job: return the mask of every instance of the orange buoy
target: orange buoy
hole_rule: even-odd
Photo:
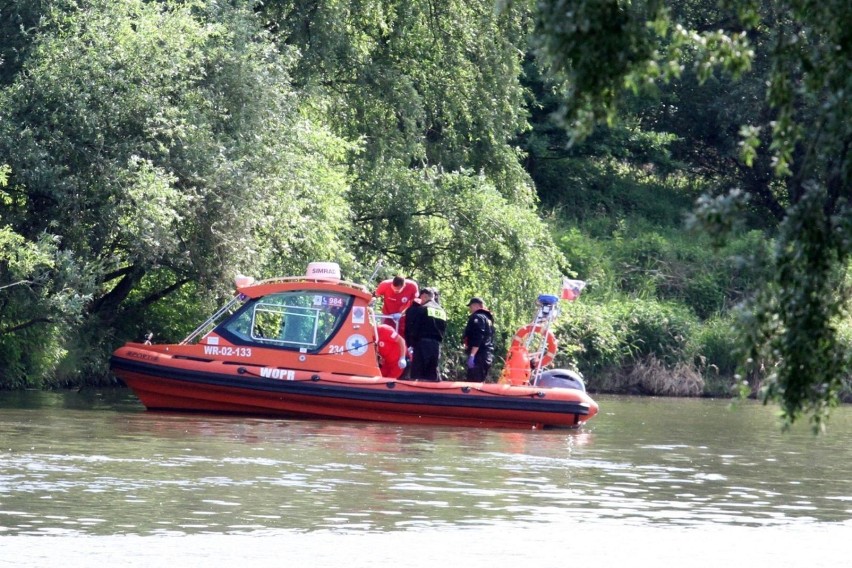
[[[539,364],[540,367],[544,367],[552,362],[556,354],[558,346],[555,336],[548,328],[545,332],[544,326],[540,324],[529,324],[520,328],[513,337],[510,349],[510,354],[516,345],[523,346],[526,351],[528,337],[532,334],[537,335],[546,342],[546,349]]]
[[[507,355],[506,362],[498,382],[503,384],[518,385],[523,385],[528,383],[531,373],[530,358],[525,344],[513,342]]]

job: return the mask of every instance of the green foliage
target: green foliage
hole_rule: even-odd
[[[831,0],[817,4],[808,0],[786,0],[777,4],[738,0],[723,3],[718,10],[695,1],[680,5],[670,12],[657,3],[585,2],[569,13],[563,0],[543,0],[538,3],[538,31],[544,56],[576,93],[565,105],[566,119],[575,139],[587,134],[593,121],[613,116],[631,88],[656,85],[658,81],[690,77],[713,88],[714,70],[721,69],[738,79],[753,69],[757,76],[730,91],[746,94],[733,106],[741,111],[734,127],[721,130],[728,141],[732,130],[744,138],[740,154],[755,168],[747,173],[739,166],[719,170],[718,178],[730,198],[703,201],[697,217],[712,221],[717,242],[723,242],[724,229],[741,204],[729,190],[740,185],[753,196],[753,203],[771,214],[770,220],[781,221],[775,251],[763,273],[765,278],[752,298],[745,322],[753,374],[768,368],[764,401],[778,400],[789,423],[807,414],[819,428],[836,400],[849,363],[835,331],[850,301],[850,289],[837,283],[849,265],[852,173],[852,130],[848,117],[852,111],[849,34],[852,6],[844,0]],[[706,160],[694,153],[695,163],[713,167],[730,162],[729,149]],[[583,45],[591,30],[600,34],[595,40]],[[555,13],[570,15],[551,25]]]
[[[633,358],[643,358],[653,355],[659,360],[672,364],[681,359],[696,322],[695,317],[680,305],[632,300],[623,305],[617,314],[619,327],[622,331],[625,343],[632,346]]]
[[[671,366],[684,360],[690,346],[689,341],[698,322],[688,310],[677,304],[631,299],[618,302],[611,301],[601,306],[569,306],[557,327],[557,338],[561,344],[579,346],[577,367],[593,376],[593,372],[615,366],[621,366],[653,357]],[[594,385],[594,377],[589,383]]]
[[[700,323],[682,304],[627,298],[618,299],[611,298],[605,303],[596,303],[593,293],[583,301],[564,306],[556,331],[560,347],[555,366],[566,368],[576,368],[584,373],[590,389],[617,392],[631,392],[660,395],[693,396],[701,395],[731,396],[742,348],[742,333],[735,327],[733,317],[719,317]]]
[[[531,302],[539,293],[557,290],[560,273],[569,269],[535,210],[534,188],[520,161],[521,154],[508,143],[527,127],[524,91],[520,82],[522,57],[529,20],[520,6],[495,14],[492,2],[455,0],[440,4],[386,0],[294,1],[266,4],[260,8],[280,46],[296,46],[302,56],[294,74],[301,87],[329,104],[328,118],[338,135],[361,141],[360,151],[352,155],[352,181],[348,199],[353,215],[350,236],[363,266],[355,270],[364,274],[380,258],[389,272],[402,272],[440,290],[452,322],[446,353],[453,353],[468,313],[463,304],[471,294],[483,295],[497,316],[499,332],[505,337],[529,317]]]
[[[612,233],[599,232],[599,223],[585,223],[558,233],[557,242],[571,266],[585,279],[592,283],[599,297],[608,299],[625,296],[678,302],[688,307],[702,320],[710,318],[735,306],[764,274],[752,257],[762,257],[769,252],[765,236],[756,231],[730,238],[726,247],[719,249],[711,247],[707,239],[697,235],[685,240],[683,229],[650,225],[640,217],[632,217],[630,222],[624,220]]]
[[[736,374],[740,364],[743,338],[735,325],[735,321],[731,316],[715,318],[704,322],[699,326],[691,339],[692,345],[690,349],[697,359],[694,364],[703,370],[710,394],[726,396],[731,394],[732,379]]]
[[[755,366],[768,361],[773,361],[767,372],[764,399],[780,399],[785,416],[791,419],[804,413],[811,415],[817,425],[822,424],[831,408],[837,404],[844,377],[848,374],[848,351],[838,339],[838,323],[849,317],[848,300],[850,293],[845,278],[848,265],[840,260],[848,257],[850,217],[826,217],[824,187],[814,184],[807,187],[807,193],[791,211],[784,224],[771,261],[773,275],[765,289],[753,301],[745,313],[745,328],[751,333],[748,344],[751,348],[748,371],[755,372]]]
[[[20,70],[22,62],[26,59],[32,46],[32,36],[41,18],[52,8],[57,10],[67,6],[72,0],[29,0],[25,2],[3,2],[0,6],[0,58],[0,85],[4,85],[11,81]]]
[[[2,54],[14,54],[0,81],[0,152],[12,168],[0,205],[3,226],[30,246],[44,238],[66,269],[59,274],[56,262],[44,270],[53,287],[44,291],[45,298],[56,298],[56,290],[73,290],[79,298],[74,320],[63,328],[44,306],[28,317],[41,323],[56,345],[45,372],[23,361],[16,376],[51,375],[51,385],[102,378],[109,350],[126,338],[138,339],[150,329],[161,339],[179,339],[195,316],[226,294],[235,272],[260,276],[300,273],[308,260],[336,260],[347,274],[365,274],[378,257],[439,287],[456,320],[463,321],[462,295],[490,293],[505,322],[519,322],[529,296],[558,285],[558,274],[568,269],[536,212],[534,190],[510,141],[527,125],[520,68],[529,20],[521,9],[495,13],[490,2],[398,3],[385,0],[262,3],[252,7],[205,1],[87,1],[4,7]],[[5,319],[7,334],[22,345],[32,339]],[[0,290],[4,298],[24,290]]]
[[[847,317],[840,320],[837,327],[837,333],[838,341],[841,346],[843,353],[845,371],[841,379],[841,385],[838,394],[838,398],[842,401],[847,402],[852,401],[852,317]],[[852,277],[852,268],[847,272],[846,285],[848,286]],[[847,306],[847,316],[851,310]]]
[[[532,3],[452,0],[444,3],[385,0],[285,0],[251,5],[209,0],[8,2],[0,8],[0,154],[0,264],[0,386],[56,386],[109,380],[104,371],[111,348],[152,331],[161,342],[179,340],[228,294],[235,272],[259,276],[300,273],[309,260],[335,260],[353,280],[370,273],[376,261],[438,289],[451,317],[447,374],[452,374],[468,296],[483,295],[496,316],[501,345],[533,316],[536,295],[558,290],[560,274],[574,274],[590,283],[581,301],[568,305],[557,329],[562,346],[557,364],[582,368],[600,389],[613,377],[639,392],[729,392],[740,345],[752,348],[747,383],[782,401],[789,419],[810,411],[818,418],[849,390],[850,139],[849,2],[786,0],[777,6],[748,0],[685,3],[542,0]],[[708,236],[684,232],[680,223],[702,193],[690,225]],[[730,311],[759,288],[737,321]]]
[[[623,361],[630,359],[633,355],[633,346],[625,342],[623,336],[619,333],[618,320],[614,312],[605,305],[581,301],[564,308],[555,330],[559,345],[559,351],[554,365],[558,367],[578,368],[586,375],[590,388],[596,387],[596,377],[599,372],[608,368],[620,367]]]
[[[0,386],[19,387],[26,385],[37,386],[52,373],[64,353],[62,340],[80,320],[87,297],[84,292],[91,289],[91,281],[83,274],[76,272],[77,267],[70,256],[58,250],[56,240],[44,234],[37,241],[31,242],[14,232],[10,226],[0,227]]]
[[[654,52],[653,33],[645,20],[654,20],[661,9],[661,3],[655,0],[648,2],[625,2],[617,0],[553,0],[536,2],[536,23],[535,36],[538,40],[539,52],[555,75],[564,81],[565,91],[563,112],[571,126],[575,140],[588,134],[595,121],[613,118],[613,106],[625,84],[625,78],[646,67]],[[605,61],[606,65],[600,65],[598,61]]]
[[[731,311],[765,274],[753,258],[766,258],[771,244],[761,232],[753,231],[736,236],[729,235],[725,247],[714,248],[706,237],[685,232],[675,226],[668,227],[650,224],[640,216],[632,216],[607,233],[598,222],[586,222],[568,229],[557,230],[557,242],[571,265],[590,284],[581,301],[569,305],[559,327],[560,350],[556,365],[582,369],[593,388],[623,392],[694,395],[699,384],[703,394],[727,396],[731,393],[740,360],[744,357],[742,330],[735,326]]]
[[[450,330],[445,351],[450,355],[460,344],[460,335],[469,314],[465,304],[472,295],[482,296],[497,318],[498,340],[506,340],[518,326],[528,323],[537,296],[542,293],[556,293],[560,284],[560,267],[566,263],[535,210],[510,203],[486,177],[470,172],[443,173],[435,169],[427,171],[377,171],[386,176],[376,180],[373,187],[384,188],[380,193],[356,186],[353,191],[365,191],[362,199],[355,198],[355,225],[364,237],[363,250],[376,250],[379,258],[395,258],[405,246],[405,263],[413,268],[405,272],[423,285],[437,287],[450,318]],[[453,375],[457,370],[450,368],[448,372]]]
[[[570,227],[564,230],[560,228],[555,230],[555,238],[560,249],[566,257],[570,259],[570,264],[577,275],[582,275],[583,280],[593,285],[596,293],[605,298],[609,297],[618,293],[616,281],[618,268],[616,259],[610,252],[611,243],[607,240],[596,238],[585,223],[583,232],[577,227]]]
[[[533,175],[537,186],[542,193],[542,206],[554,209],[561,217],[584,222],[591,219],[606,220],[612,225],[625,216],[641,217],[651,223],[669,226],[678,224],[688,209],[694,197],[695,189],[676,176],[672,176],[665,183],[649,172],[654,170],[654,165],[633,166],[611,158],[597,159],[587,155],[559,159],[549,158],[537,163]]]
[[[182,340],[221,306],[229,296],[213,298],[195,282],[189,282],[168,295],[168,301],[156,301],[153,296],[174,281],[174,276],[167,271],[159,271],[146,276],[135,291],[131,294],[125,314],[116,325],[115,333],[117,338],[129,338],[134,341],[142,341],[149,333],[153,335],[152,341],[175,343]]]
[[[57,290],[71,289],[92,300],[79,308],[78,331],[68,361],[89,361],[74,374],[102,373],[116,339],[110,326],[140,311],[132,305],[137,297],[143,308],[193,280],[216,295],[237,271],[259,271],[286,263],[303,266],[307,258],[340,256],[347,222],[345,156],[349,146],[317,124],[301,109],[288,80],[289,55],[277,52],[249,10],[198,2],[110,2],[94,0],[67,6],[56,4],[27,35],[31,38],[20,72],[0,92],[0,151],[12,168],[0,213],[12,232],[31,244],[42,238],[54,243],[68,273],[87,274],[86,287],[59,279],[54,266],[47,271]],[[148,273],[163,288],[133,294]],[[56,322],[49,312],[30,316],[49,325]]]
[[[529,205],[535,197],[515,150],[506,143],[525,127],[524,93],[519,82],[521,62],[529,19],[523,9],[513,9],[496,14],[491,0],[451,0],[444,2],[399,2],[395,0],[292,0],[264,4],[259,7],[281,45],[297,47],[302,58],[294,74],[307,91],[325,96],[334,109],[328,116],[342,137],[364,140],[364,151],[356,160],[367,177],[375,166],[402,170],[439,166],[448,172],[467,168],[486,175],[506,198]]]

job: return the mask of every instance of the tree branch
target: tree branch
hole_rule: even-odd
[[[9,284],[1,286],[0,285],[0,290],[2,290],[13,287],[18,285],[27,284],[34,284],[34,282],[29,280],[23,280]]]
[[[2,335],[14,333],[40,323],[54,323],[55,320],[48,318],[36,318],[30,321],[5,329],[0,329],[0,335]]]
[[[105,274],[103,276],[101,280],[102,283],[108,282],[117,278],[125,276],[131,272],[136,269],[134,265],[129,265],[124,267]]]
[[[115,272],[124,274],[118,283],[111,291],[97,299],[89,308],[89,313],[93,315],[97,315],[107,322],[111,321],[117,313],[118,307],[127,297],[145,274],[145,269],[133,265]]]
[[[167,296],[189,282],[190,282],[190,278],[185,278],[160,291],[152,294],[148,296],[138,303],[137,306],[143,308],[148,306]]]

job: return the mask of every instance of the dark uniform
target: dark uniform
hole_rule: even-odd
[[[446,311],[434,300],[434,292],[430,289],[425,288],[421,290],[421,299],[424,303],[412,305],[406,312],[407,322],[405,332],[406,343],[413,348],[413,357],[410,374],[411,379],[420,380],[439,381],[439,362],[441,351],[441,345],[446,331],[447,321]]]
[[[483,307],[470,314],[462,337],[469,356],[474,347],[479,348],[474,356],[473,366],[468,366],[466,375],[467,381],[481,382],[485,381],[493,361],[494,346],[493,342],[494,334],[494,318],[490,311]]]

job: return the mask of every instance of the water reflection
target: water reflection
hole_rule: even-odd
[[[814,439],[806,430],[782,434],[769,408],[749,404],[731,412],[724,401],[699,401],[605,398],[597,422],[580,431],[500,431],[341,422],[274,420],[145,412],[126,391],[99,393],[4,393],[0,398],[0,534],[32,535],[183,534],[229,534],[276,530],[357,532],[361,533],[465,527],[516,527],[581,519],[587,524],[649,526],[801,526],[852,519],[852,491],[847,470],[852,453],[845,441],[852,432],[851,409],[842,407],[833,417],[829,436]]]

